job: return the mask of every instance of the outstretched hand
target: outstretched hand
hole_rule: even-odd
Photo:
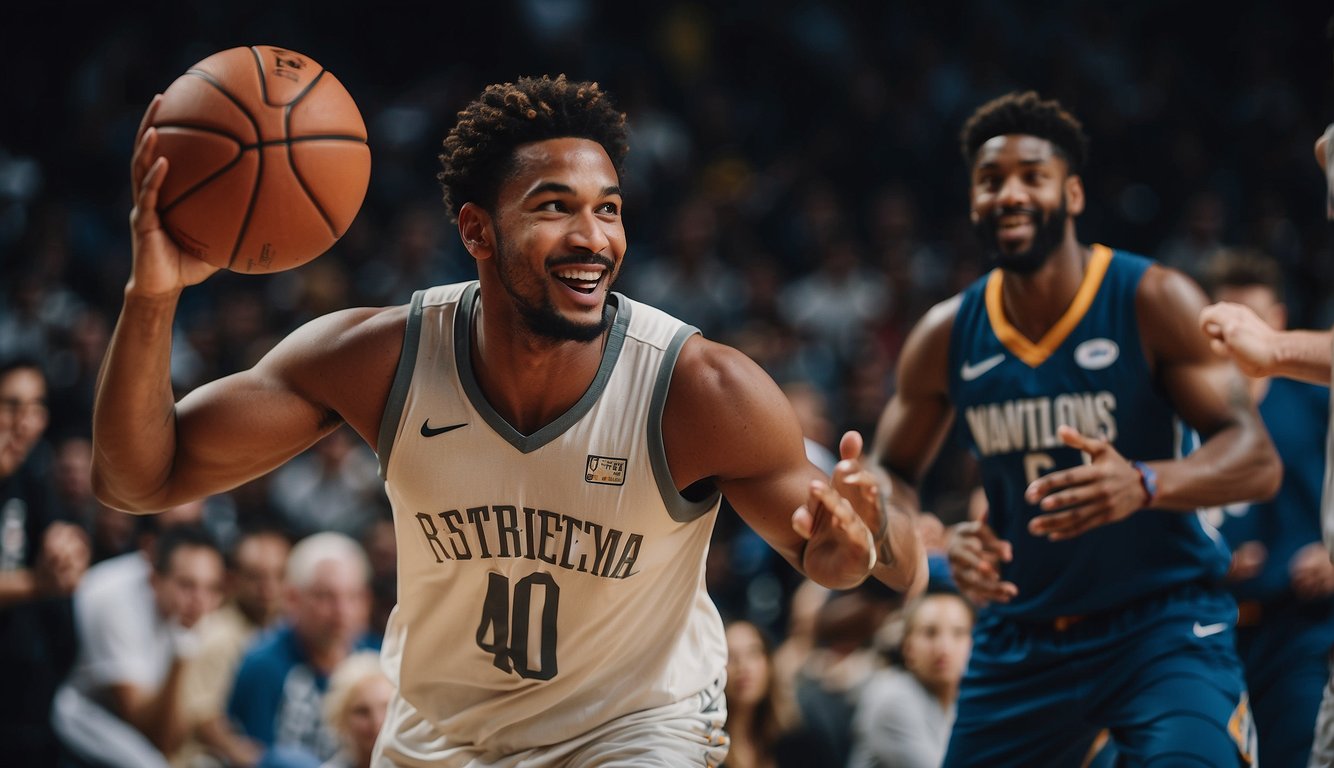
[[[1078,536],[1096,527],[1124,519],[1141,508],[1146,500],[1139,472],[1104,439],[1084,436],[1071,427],[1063,425],[1058,430],[1058,435],[1065,444],[1086,454],[1090,460],[1085,464],[1039,477],[1030,484],[1025,493],[1025,500],[1047,513],[1036,516],[1029,522],[1029,533],[1056,541]]]
[[[168,170],[168,160],[157,152],[158,132],[152,125],[152,119],[163,99],[160,94],[153,99],[145,113],[138,130],[131,166],[131,187],[135,205],[130,215],[134,268],[126,291],[143,296],[172,296],[186,286],[199,283],[217,271],[218,267],[213,266],[181,250],[162,227],[157,208],[159,195]]]
[[[1215,353],[1233,359],[1244,374],[1256,378],[1271,375],[1277,362],[1275,352],[1277,331],[1250,308],[1244,305],[1230,302],[1219,302],[1203,308],[1199,316],[1199,324]]]
[[[808,576],[819,583],[835,588],[848,588],[861,583],[877,562],[875,551],[880,533],[886,524],[880,504],[882,490],[875,476],[862,462],[863,439],[857,432],[847,432],[840,443],[841,461],[835,466],[832,481],[814,480],[810,483],[807,502],[792,513],[792,528],[807,542],[802,555],[802,566]]]

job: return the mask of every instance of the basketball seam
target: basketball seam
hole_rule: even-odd
[[[239,148],[234,157],[223,166],[205,178],[188,187],[169,202],[165,203],[160,209],[162,213],[166,213],[199,189],[205,186],[236,165],[249,147],[241,145],[232,134],[212,127],[185,123],[159,123],[154,126],[158,130],[165,128],[182,128],[220,136],[231,139]]]
[[[264,152],[256,151],[256,172],[249,199],[228,263],[227,268],[231,271],[239,254],[240,247],[248,231],[249,224],[255,207],[259,187],[263,179],[264,163]],[[255,57],[264,103],[267,104],[267,98],[262,63],[258,58],[258,54],[252,46],[251,50]],[[247,115],[255,125],[255,133],[258,141],[262,139],[263,135],[253,117],[246,111]],[[219,86],[223,93],[227,92]]]
[[[160,209],[161,214],[166,214],[197,191],[226,173],[238,164],[245,154],[239,153],[234,158],[221,168],[189,187],[168,204]]]
[[[296,165],[291,147],[290,124],[293,110],[314,87],[317,82],[322,78],[327,70],[322,70],[303,91],[286,106],[284,116],[284,136],[287,140],[287,149],[286,154],[289,166],[294,178],[321,217],[325,222],[335,240],[341,237],[332,219],[303,177]]]

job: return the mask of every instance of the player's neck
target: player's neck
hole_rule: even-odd
[[[475,312],[472,332],[471,361],[477,383],[489,404],[511,426],[522,434],[532,434],[570,409],[590,386],[600,367],[608,333],[607,329],[591,342],[557,341],[540,337],[524,329],[520,318],[514,315],[506,316],[504,311],[487,313],[480,301]]]
[[[1062,317],[1073,301],[1083,281],[1091,251],[1072,237],[1067,238],[1038,270],[1026,276],[1005,271],[1002,286],[1002,298],[1005,315],[1011,324],[1028,339],[1039,339]]]

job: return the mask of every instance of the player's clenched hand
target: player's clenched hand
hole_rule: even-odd
[[[1229,302],[1219,302],[1204,308],[1199,315],[1199,326],[1208,339],[1215,353],[1232,358],[1244,374],[1253,377],[1270,376],[1276,363],[1275,348],[1275,338],[1278,332],[1247,306]]]
[[[826,587],[841,589],[854,587],[863,582],[875,564],[874,536],[850,502],[823,480],[813,480],[810,484],[806,503],[792,514],[792,527],[806,542],[802,555],[802,567],[808,577]]]
[[[1329,553],[1320,542],[1312,542],[1299,549],[1289,561],[1289,569],[1294,593],[1302,600],[1316,600],[1334,594],[1334,566],[1331,562]]]
[[[1013,583],[1000,580],[1000,565],[1012,560],[1012,548],[1009,542],[999,538],[986,522],[985,511],[978,519],[957,524],[949,528],[948,561],[952,578],[960,591],[970,602],[981,607],[993,602],[1007,603],[1019,592]]]
[[[1145,493],[1138,471],[1105,440],[1083,436],[1071,427],[1062,425],[1058,430],[1058,435],[1066,445],[1086,453],[1091,461],[1078,467],[1057,471],[1034,480],[1025,491],[1025,501],[1038,506],[1044,512],[1029,521],[1029,532],[1036,536],[1045,536],[1054,541],[1071,538],[1099,526],[1122,520],[1141,508],[1145,500]]]
[[[219,269],[180,250],[162,227],[157,211],[158,197],[168,170],[168,161],[157,153],[158,131],[151,127],[152,118],[162,99],[158,94],[146,110],[137,134],[131,166],[131,184],[134,207],[130,215],[133,253],[133,270],[126,292],[146,297],[175,296],[185,286],[201,282]]]

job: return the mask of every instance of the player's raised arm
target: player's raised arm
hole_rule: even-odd
[[[853,587],[871,573],[895,589],[908,591],[925,578],[925,557],[910,516],[882,500],[883,491],[861,462],[859,442],[849,438],[841,448],[843,455],[832,481],[807,460],[797,417],[779,388],[755,363],[736,350],[695,337],[684,346],[674,372],[663,418],[664,441],[672,475],[681,489],[703,480],[714,482],[745,521],[796,568],[826,587]]]
[[[157,153],[157,130],[141,127],[130,172],[135,206],[130,218],[134,260],[122,310],[100,371],[94,406],[93,479],[99,499],[118,508],[139,512],[156,511],[186,500],[227,489],[268,471],[314,442],[346,417],[365,436],[374,434],[373,415],[344,413],[355,405],[354,394],[380,395],[373,403],[383,403],[401,340],[403,312],[376,310],[348,311],[315,321],[282,343],[251,370],[212,382],[176,404],[170,378],[172,323],[183,288],[204,280],[217,269],[179,249],[163,230],[156,211],[158,193],[170,166]],[[396,316],[391,324],[368,322],[379,313]],[[146,127],[159,102],[155,99],[144,118]],[[339,349],[348,354],[339,365],[333,364]]]

